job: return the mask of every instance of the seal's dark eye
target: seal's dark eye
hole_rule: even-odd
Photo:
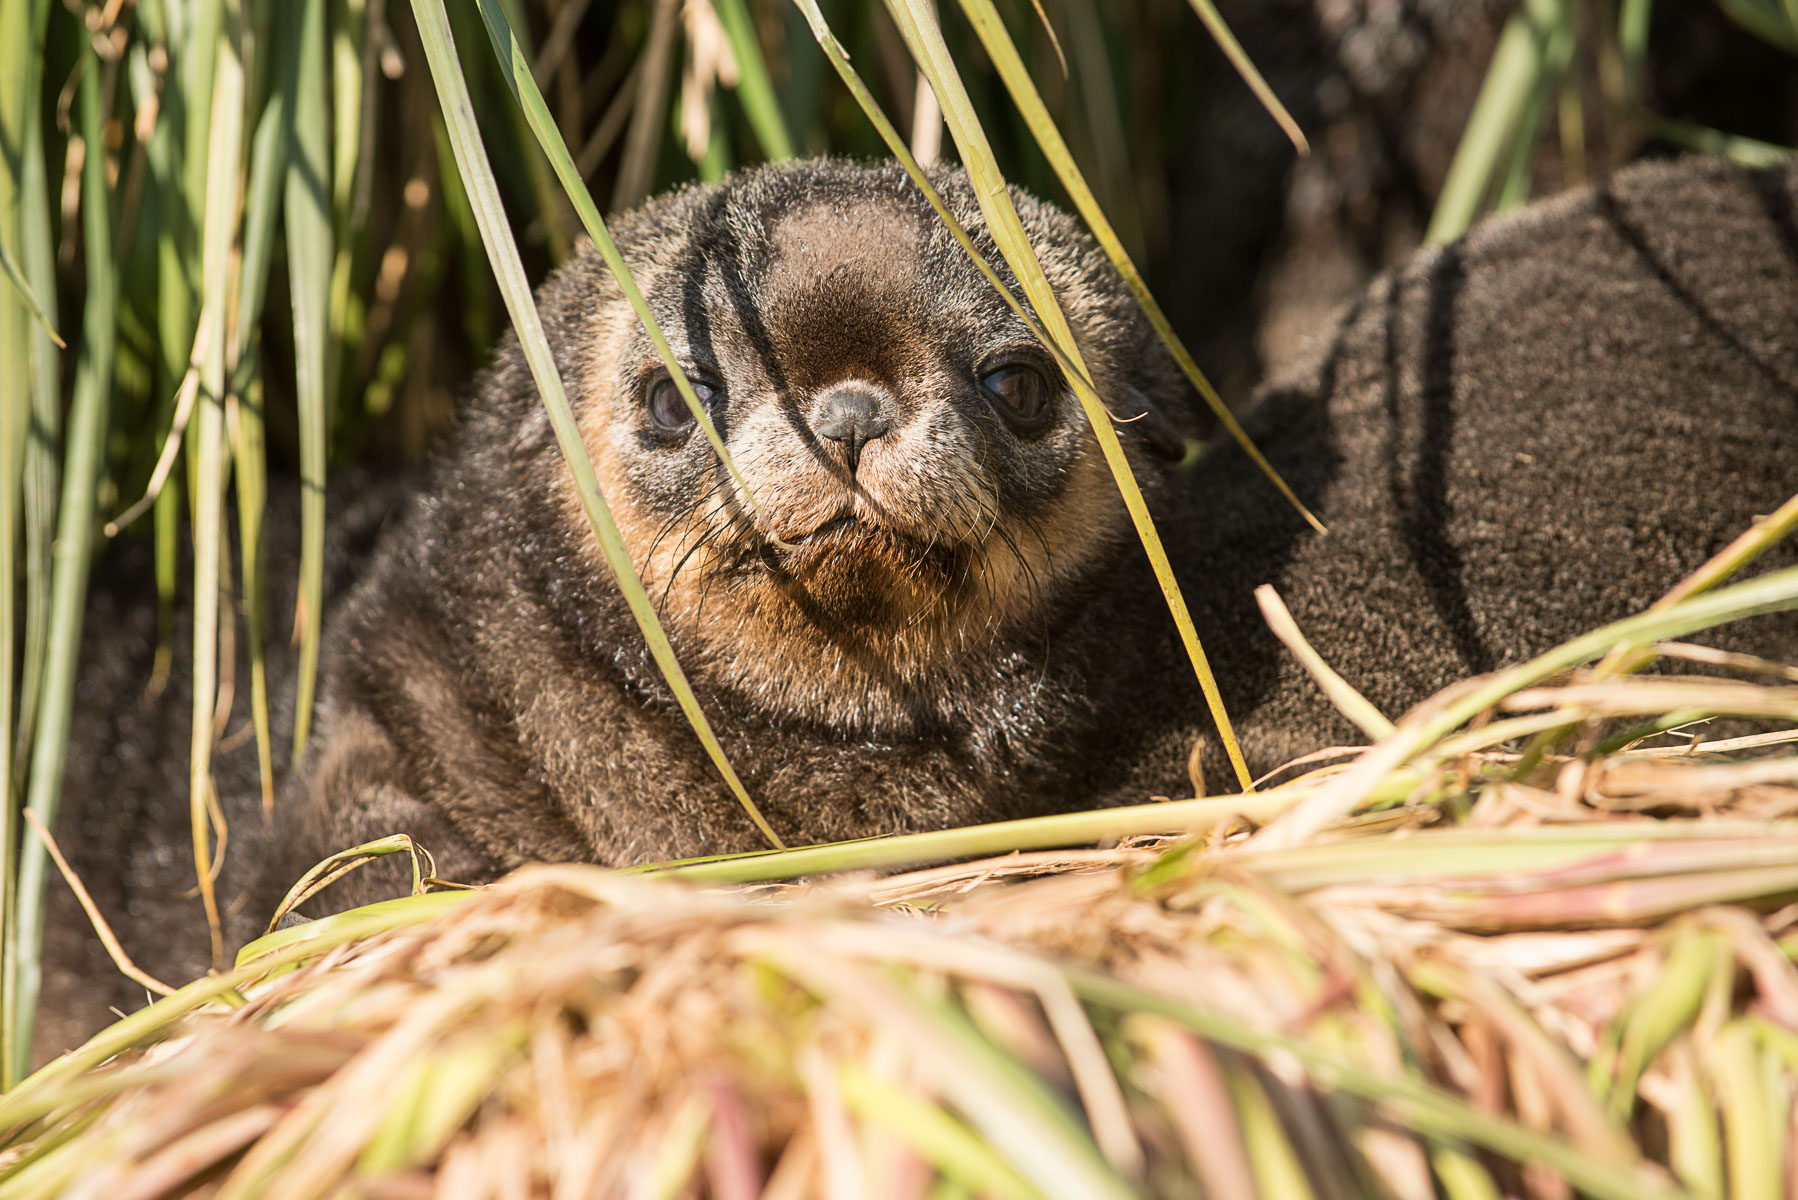
[[[647,390],[646,400],[649,413],[657,426],[670,432],[683,430],[694,423],[693,416],[673,379],[663,372],[651,382]],[[710,404],[718,388],[697,377],[689,376],[695,395],[702,404]]]
[[[1053,386],[1041,371],[1027,364],[1011,363],[989,372],[980,379],[980,388],[1008,422],[1021,429],[1034,428],[1042,424],[1048,415],[1053,394]]]

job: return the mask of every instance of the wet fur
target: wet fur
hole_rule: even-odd
[[[1264,629],[1251,588],[1272,581],[1318,649],[1377,705],[1393,715],[1452,680],[1515,660],[1642,607],[1798,488],[1798,171],[1751,172],[1699,160],[1631,169],[1597,191],[1563,197],[1478,229],[1378,282],[1319,340],[1312,362],[1265,392],[1250,431],[1332,532],[1313,536],[1233,446],[1177,467],[1167,453],[1190,403],[1118,284],[1064,216],[1026,202],[1025,214],[1103,387],[1152,419],[1120,426],[1257,771],[1353,734]],[[628,412],[647,361],[596,257],[577,258],[539,298],[563,377],[571,382],[584,437],[678,652],[732,760],[775,829],[794,843],[949,826],[1187,792],[1187,754],[1197,737],[1214,788],[1229,782],[1179,641],[1086,432],[1063,416],[1062,469],[1043,471],[1037,448],[987,444],[989,482],[968,513],[938,509],[934,519],[963,530],[989,524],[1006,535],[955,548],[859,531],[857,552],[883,560],[892,593],[858,594],[854,571],[824,577],[809,607],[764,557],[773,554],[697,437],[682,447],[633,443]],[[755,832],[700,750],[592,548],[518,348],[509,339],[411,513],[389,528],[362,579],[334,602],[314,750],[282,794],[282,826],[259,848],[242,788],[227,795],[240,824],[235,892],[249,891],[241,935],[272,892],[328,850],[403,829],[438,853],[443,874],[472,881],[536,858],[616,863],[755,848]],[[872,316],[864,304],[775,321],[783,329],[846,330],[877,378],[915,378],[935,346],[975,358],[976,341],[993,335],[995,302],[927,223],[912,223],[920,202],[893,170],[836,163],[790,164],[711,190],[680,192],[620,221],[619,239],[686,351],[706,335],[783,374],[772,390],[799,402],[833,371],[828,337],[783,341],[766,325],[782,294],[767,270],[768,232],[821,202],[875,196],[924,244],[914,295]],[[164,832],[105,847],[92,871],[128,858],[141,877],[118,897],[144,924],[120,922],[133,948],[164,945],[164,970],[192,971],[193,905],[169,897],[185,842]],[[761,498],[786,512],[818,515],[777,493],[802,459],[771,425],[743,442],[739,457],[753,471],[757,455],[789,456]],[[1798,647],[1798,621],[1765,617],[1721,634],[1719,642],[1789,656]],[[732,448],[755,426],[754,405],[724,411]],[[95,965],[58,968],[52,1013]],[[369,899],[394,880],[370,874],[336,902]],[[73,781],[70,820],[103,821]],[[955,391],[940,377],[917,403],[952,403]],[[965,220],[975,217],[964,184],[951,189]]]

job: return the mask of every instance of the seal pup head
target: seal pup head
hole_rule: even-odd
[[[1035,653],[1134,534],[1085,414],[1056,363],[979,272],[900,169],[824,160],[775,165],[658,200],[619,222],[617,240],[658,321],[760,508],[756,515],[696,424],[640,324],[608,276],[586,321],[576,402],[582,432],[630,553],[689,671],[775,717],[826,722],[847,732],[900,732],[932,717],[956,684],[1020,653]],[[1102,395],[1109,401],[1144,490],[1182,450],[1183,386],[1110,265],[1067,216],[1016,192],[1013,197]],[[945,169],[934,181],[1014,295],[1023,296],[987,233],[965,174]],[[562,509],[584,536],[586,526],[570,483],[563,486]]]

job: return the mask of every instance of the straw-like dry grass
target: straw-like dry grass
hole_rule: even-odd
[[[1798,1170],[1798,733],[1703,741],[1697,732],[1606,745],[1615,712],[1792,711],[1790,669],[1732,659],[1748,678],[1575,678],[1506,703],[1591,718],[1520,759],[1512,748],[1459,755],[1420,776],[1409,803],[1361,809],[1290,849],[1240,823],[1098,849],[1047,850],[889,875],[728,889],[572,866],[530,868],[485,891],[434,893],[272,934],[231,978],[201,981],[125,1022],[0,1100],[0,1187],[10,1196],[765,1196],[1427,1196],[1774,1197],[1791,1193]],[[1353,772],[1336,764],[1262,797],[1318,797]]]

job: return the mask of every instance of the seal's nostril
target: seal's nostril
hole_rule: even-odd
[[[848,384],[835,387],[824,393],[814,411],[812,426],[819,437],[843,445],[850,472],[856,469],[861,451],[866,443],[884,436],[892,428],[884,395],[876,388],[863,384]]]

